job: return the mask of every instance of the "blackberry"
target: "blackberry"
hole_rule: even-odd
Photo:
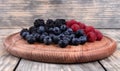
[[[44,26],[45,24],[43,19],[37,19],[34,21],[34,25],[35,27]]]
[[[56,27],[60,27],[61,25],[65,24],[65,20],[63,19],[56,19],[54,22],[54,23]]]
[[[46,26],[49,27],[54,27],[54,21],[52,19],[48,19],[46,23]]]
[[[29,32],[32,33],[36,33],[37,32],[37,28],[35,26],[31,26],[29,29]]]

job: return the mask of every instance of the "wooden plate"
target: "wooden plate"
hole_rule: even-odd
[[[65,48],[61,48],[57,45],[53,44],[49,45],[45,45],[41,43],[29,44],[23,39],[21,37],[19,34],[20,33],[16,33],[14,34],[13,34],[9,36],[5,39],[4,44],[6,48],[7,51],[13,55],[19,57],[31,60],[39,61],[44,62],[61,63],[75,63],[86,62],[93,61],[97,60],[102,59],[109,56],[115,51],[116,47],[116,42],[110,38],[105,36],[103,38],[101,41],[89,42],[88,42],[83,45],[73,46],[69,45]]]

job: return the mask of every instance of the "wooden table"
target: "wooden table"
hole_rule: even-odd
[[[120,71],[120,0],[0,0],[0,71]],[[117,41],[118,47],[117,45],[117,49],[115,53],[109,57],[105,59],[96,61],[94,62],[87,63],[73,64],[54,64],[38,62],[26,60],[21,58],[15,57],[10,54],[4,49],[3,42],[5,38],[6,37],[11,34],[17,32],[21,30],[21,28],[30,26],[34,20],[37,18],[41,18],[46,19],[50,18],[54,19],[59,18],[64,18],[68,20],[71,19],[75,19],[79,21],[81,21],[87,24],[87,25],[91,25],[100,30],[103,34],[108,36],[112,38]]]

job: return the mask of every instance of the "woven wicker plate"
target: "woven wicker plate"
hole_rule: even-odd
[[[19,57],[31,60],[39,61],[44,62],[61,63],[75,63],[86,62],[93,61],[97,60],[102,59],[109,56],[115,51],[116,47],[116,42],[113,40],[105,36],[103,38],[101,41],[97,41],[93,42],[92,43],[88,42],[83,45],[73,46],[69,45],[65,48],[61,48],[57,45],[53,44],[49,45],[46,45],[38,43],[33,44],[29,44],[24,40],[23,40],[19,34],[20,33],[17,33],[13,34],[9,36],[5,39],[4,45],[5,45],[7,51],[13,55]]]

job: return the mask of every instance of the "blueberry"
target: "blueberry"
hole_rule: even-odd
[[[58,27],[54,27],[53,30],[54,34],[59,35],[61,32],[59,28]]]
[[[53,37],[53,41],[56,45],[60,39],[59,36],[54,35]]]
[[[54,21],[52,19],[48,19],[46,23],[46,26],[49,27],[54,27]]]
[[[53,32],[53,28],[49,28],[49,33],[52,33]]]
[[[22,33],[25,32],[29,32],[29,30],[25,28],[23,28],[20,32],[21,37],[22,35]]]
[[[79,39],[80,40],[80,44],[85,44],[83,43],[87,42],[87,37],[85,36],[80,36]]]
[[[75,32],[76,37],[79,37],[84,35],[84,31],[82,30],[77,30],[79,31]]]
[[[73,32],[74,31],[70,28],[69,28],[66,30],[72,34]]]
[[[66,36],[64,34],[60,34],[58,37],[61,39],[64,39],[62,38]]]
[[[50,36],[45,36],[43,42],[47,45],[48,45],[52,43],[52,40]]]
[[[53,40],[53,38],[55,35],[51,33],[49,35]]]
[[[35,43],[36,40],[34,36],[31,34],[32,35],[28,35],[27,34],[26,39],[29,44],[31,44]]]
[[[67,40],[60,40],[58,43],[59,46],[63,48],[67,46],[69,43]]]
[[[37,30],[38,33],[41,34],[45,32],[45,30],[44,26],[40,26]]]
[[[21,35],[23,39],[26,39],[26,36],[29,35],[29,32],[23,32]]]
[[[45,24],[43,19],[37,19],[34,21],[34,25],[35,27],[44,26]]]
[[[61,25],[60,28],[61,31],[65,31],[67,28],[67,26],[65,25]]]
[[[39,42],[43,42],[43,40],[46,35],[44,34],[42,34],[39,39]]]
[[[74,45],[78,45],[80,41],[79,40],[78,38],[73,38],[72,41],[73,46]]]
[[[39,41],[40,35],[41,34],[35,33],[32,35],[37,39],[35,40]]]

